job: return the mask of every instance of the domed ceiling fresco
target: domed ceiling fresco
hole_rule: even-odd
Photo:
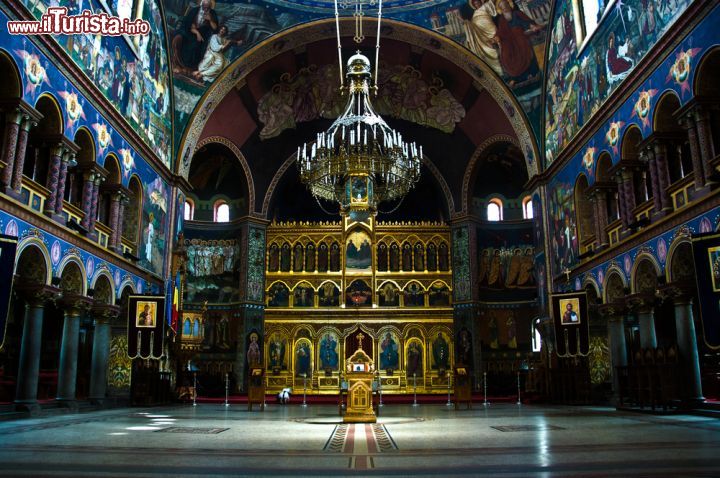
[[[173,70],[175,109],[175,149],[177,154],[180,142],[189,120],[204,94],[228,66],[259,43],[277,33],[311,21],[334,17],[334,2],[330,0],[224,0],[168,0],[163,2],[170,46],[170,61]],[[545,50],[545,33],[551,11],[551,0],[388,0],[383,3],[383,17],[411,24],[443,35],[465,47],[485,62],[513,92],[524,110],[537,135],[540,131],[542,74]],[[352,1],[341,1],[341,16],[352,16]],[[374,2],[365,0],[367,6],[366,19],[376,16]],[[375,32],[368,28],[365,35],[374,37]]]

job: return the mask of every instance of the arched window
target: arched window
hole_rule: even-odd
[[[186,200],[184,204],[184,220],[193,220],[194,216],[194,206],[193,202],[189,199],[186,199]]]
[[[503,207],[502,202],[499,198],[494,198],[489,201],[487,208],[487,221],[502,221],[503,217]]]
[[[215,203],[214,212],[214,222],[229,222],[230,217],[230,212],[229,205],[224,200],[220,200]]]
[[[532,219],[533,217],[533,204],[531,196],[526,196],[523,200],[522,204],[523,206],[523,218],[526,219]]]

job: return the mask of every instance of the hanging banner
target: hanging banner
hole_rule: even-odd
[[[131,295],[128,299],[128,354],[129,358],[158,359],[163,355],[163,342],[165,326],[165,298],[161,296],[145,296]]]
[[[552,312],[555,334],[556,352],[559,357],[568,357],[589,354],[589,328],[586,292],[576,292],[566,294],[559,294],[551,296]]]
[[[702,335],[706,345],[712,349],[720,349],[720,234],[713,233],[705,235],[700,235],[692,238],[692,246],[695,265],[699,307],[703,331]]]
[[[0,335],[0,350],[4,345],[11,294],[14,274],[14,268],[17,245],[18,240],[17,237],[4,235],[0,234]]]

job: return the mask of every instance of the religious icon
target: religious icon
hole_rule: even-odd
[[[136,319],[136,327],[150,328],[154,328],[156,325],[156,303],[152,301],[138,301],[136,310],[140,311]]]
[[[297,343],[295,351],[295,376],[300,377],[309,377],[311,374],[311,354],[310,345],[305,339]]]
[[[372,291],[367,284],[367,283],[361,280],[355,280],[346,291],[346,306],[372,306]]]
[[[708,252],[709,264],[711,273],[712,281],[713,291],[717,292],[720,291],[720,246],[708,248]]]
[[[408,345],[406,355],[406,369],[408,377],[417,376],[422,376],[423,372],[422,351],[422,347],[417,339],[412,339]]]
[[[400,295],[398,289],[396,285],[390,282],[388,282],[382,286],[378,292],[379,306],[399,306],[399,299]]]
[[[387,332],[380,344],[380,370],[394,370],[399,368],[398,339],[392,332]]]
[[[346,268],[349,270],[369,270],[371,266],[372,255],[370,238],[366,233],[358,231],[350,234],[347,239],[346,246]]]
[[[320,352],[320,356],[319,356],[321,368],[325,370],[331,369],[335,371],[338,367],[338,341],[336,335],[333,333],[326,333],[321,340],[319,346]]]
[[[259,337],[256,332],[252,332],[249,337],[250,341],[247,352],[247,356],[248,364],[252,366],[260,364],[260,349],[258,341]]]
[[[438,333],[438,334],[432,345],[433,361],[434,359],[433,368],[442,372],[448,369],[449,361],[449,347],[448,342],[443,333]]]
[[[575,325],[580,324],[581,320],[579,309],[579,298],[572,298],[568,299],[560,299],[560,310],[562,314],[561,319],[561,325]]]

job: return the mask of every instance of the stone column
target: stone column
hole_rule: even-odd
[[[60,143],[51,148],[50,155],[48,175],[47,177],[46,186],[50,194],[45,202],[45,214],[51,216],[55,214],[55,211],[57,199],[57,190],[60,177],[61,164],[65,151],[64,145]]]
[[[57,219],[63,219],[62,215],[64,203],[64,198],[66,186],[67,175],[69,162],[74,159],[74,155],[67,153],[69,154],[64,155],[61,164],[57,192],[57,196],[54,213]]]
[[[106,400],[107,380],[107,372],[111,334],[111,328],[110,321],[118,316],[120,312],[120,307],[111,305],[102,305],[93,307],[94,324],[93,344],[89,398],[92,403],[101,404]]]
[[[617,368],[627,366],[627,352],[624,325],[624,315],[622,306],[615,304],[607,304],[600,306],[599,312],[607,317],[608,329],[608,335],[612,366],[613,394],[615,403],[619,405],[620,395],[620,377]]]
[[[56,400],[68,408],[76,408],[75,398],[76,394],[77,364],[80,321],[81,314],[90,306],[90,299],[80,295],[64,293],[61,303],[65,313],[59,363],[57,393]]]
[[[658,185],[658,190],[660,194],[661,210],[664,215],[673,210],[672,202],[667,190],[670,184],[670,180],[667,159],[667,146],[659,141],[655,141],[653,145],[655,163]]]
[[[706,178],[702,155],[701,155],[696,122],[693,113],[689,113],[680,118],[679,124],[686,130],[691,154],[691,158],[693,166],[694,176],[694,187],[697,195],[704,195],[709,191],[705,188]]]
[[[715,171],[710,163],[718,152],[714,150],[711,134],[711,130],[709,112],[704,108],[699,106],[694,109],[694,117],[696,128],[700,159],[702,164],[706,183],[711,182],[710,177]]]
[[[21,285],[16,286],[16,291],[25,298],[26,302],[18,370],[15,403],[16,409],[33,413],[40,411],[37,402],[37,397],[42,340],[42,331],[45,303],[56,296],[57,289],[41,285]]]
[[[98,211],[98,203],[100,184],[105,180],[98,174],[96,174],[93,186],[91,202],[91,211],[88,230],[90,231],[88,235],[92,238],[96,237],[95,230],[95,224],[97,219]]]
[[[704,401],[701,378],[697,340],[692,308],[693,298],[687,291],[688,287],[674,287],[671,283],[668,287],[670,291],[669,296],[673,301],[675,312],[675,320],[677,339],[682,368],[682,374],[685,378],[685,388],[689,396],[688,399],[693,402],[700,402]]]
[[[640,344],[643,349],[657,347],[657,341],[655,329],[654,314],[654,295],[647,293],[638,293],[627,297],[627,303],[629,308],[637,313],[640,336]]]
[[[623,234],[627,235],[629,232],[629,225],[635,221],[632,212],[635,207],[635,198],[633,180],[633,174],[632,170],[624,166],[619,172],[618,181],[618,186],[620,213],[622,224]]]
[[[597,189],[594,194],[596,206],[597,229],[596,236],[600,247],[606,246],[609,242],[608,235],[606,229],[609,222],[607,208],[607,202],[610,201],[608,191],[604,189]]]
[[[0,159],[6,164],[0,177],[0,183],[4,189],[9,187],[12,181],[12,177],[16,154],[18,138],[21,124],[23,120],[23,115],[20,110],[16,109],[6,114],[6,119],[4,135],[3,146]]]
[[[122,253],[123,249],[121,240],[124,230],[124,210],[129,200],[126,194],[122,194],[118,206],[118,217],[116,237],[116,241],[114,245],[116,252]]]
[[[28,140],[29,136],[29,132],[31,128],[37,126],[37,122],[29,117],[24,119],[18,135],[17,147],[14,167],[11,185],[12,194],[16,197],[20,197],[21,189],[21,185]]]
[[[95,176],[95,172],[91,170],[83,172],[83,181],[84,179],[82,197],[82,209],[84,213],[81,224],[85,229],[89,229],[89,223],[92,212],[92,208],[91,204],[93,192]]]
[[[660,188],[657,164],[653,148],[648,145],[640,154],[641,160],[647,164],[650,175],[653,195],[653,204],[654,208],[653,217],[658,218],[664,216],[662,198],[663,194],[668,194]]]
[[[117,241],[118,232],[119,212],[121,193],[118,191],[116,191],[111,194],[111,198],[109,219],[109,223],[108,225],[111,230],[111,234],[109,239],[108,246],[111,249],[115,249]]]

